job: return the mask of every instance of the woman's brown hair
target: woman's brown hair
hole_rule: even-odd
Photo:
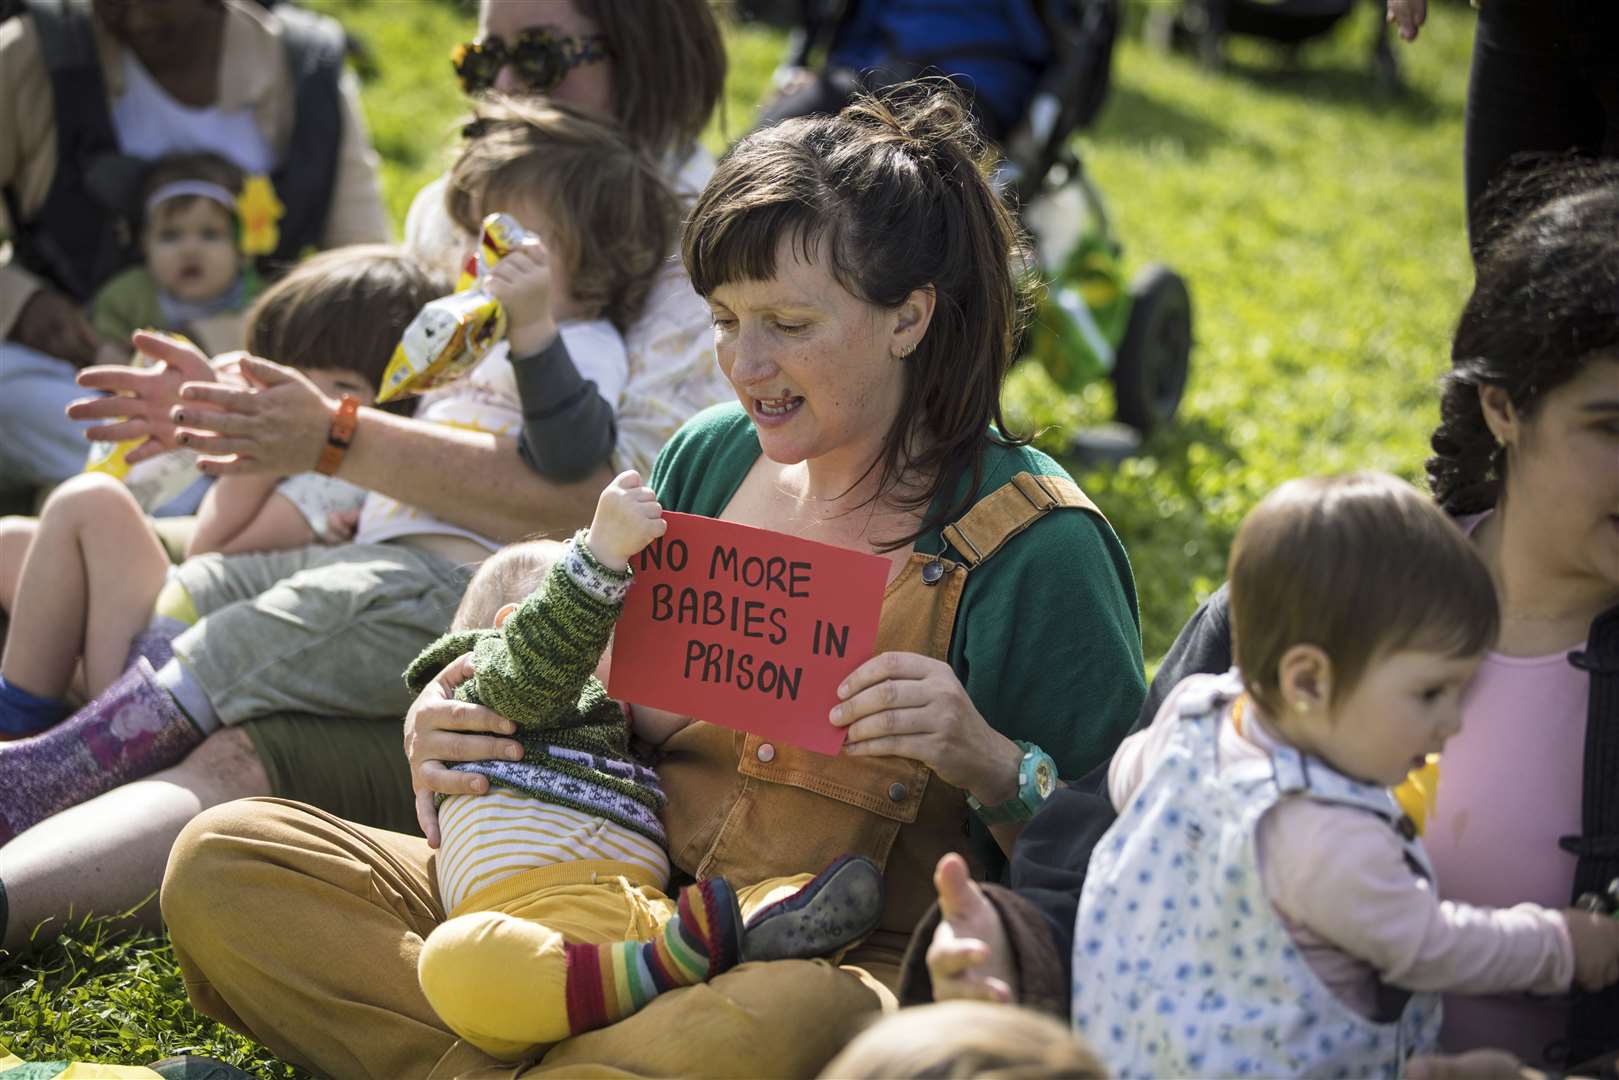
[[[1434,502],[1404,482],[1382,473],[1359,472],[1340,476],[1293,480],[1272,491],[1243,521],[1233,544],[1228,568],[1234,657],[1248,692],[1267,712],[1279,710],[1279,664],[1287,650],[1301,644],[1315,645],[1331,659],[1333,698],[1351,692],[1375,657],[1412,647],[1463,657],[1480,655],[1494,643],[1499,625],[1498,601],[1490,575],[1469,539]]]
[[[691,212],[683,239],[683,258],[694,288],[705,297],[729,282],[770,280],[775,274],[778,243],[788,237],[807,261],[820,260],[852,296],[890,310],[921,288],[935,291],[935,309],[926,334],[904,364],[905,402],[872,467],[878,470],[878,493],[909,509],[927,508],[940,490],[951,490],[968,471],[973,479],[956,504],[929,515],[915,534],[891,542],[896,548],[957,517],[973,500],[982,477],[982,452],[989,440],[1016,446],[1029,440],[1008,435],[999,397],[1028,305],[1015,265],[1022,265],[1024,242],[1019,227],[986,178],[989,156],[964,104],[947,80],[931,79],[897,85],[874,97],[861,97],[835,117],[799,118],[753,133],[728,151]],[[894,495],[903,478],[925,476],[925,491]]]
[[[463,152],[452,167],[446,191],[446,206],[453,221],[473,235],[479,234],[481,214],[502,210],[505,202],[530,201],[537,205],[553,229],[548,255],[565,269],[573,300],[624,329],[638,317],[654,280],[674,245],[679,207],[656,162],[630,144],[613,124],[559,103],[533,99],[495,97],[479,103]]]
[[[632,140],[658,157],[668,154],[684,159],[694,145],[721,97],[726,71],[726,53],[718,24],[707,0],[574,0],[578,12],[598,25],[613,59],[612,80],[617,120]]]
[[[303,261],[259,296],[245,315],[246,347],[251,353],[288,366],[308,370],[349,369],[361,374],[376,388],[406,327],[425,304],[450,290],[403,250],[388,245],[368,244],[332,249]]]

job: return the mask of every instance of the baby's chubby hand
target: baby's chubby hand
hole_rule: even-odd
[[[483,288],[503,304],[508,316],[508,337],[513,358],[533,355],[550,342],[557,332],[554,313],[553,280],[548,253],[540,240],[533,238],[502,256],[483,281]]]
[[[592,555],[610,570],[621,571],[627,567],[629,559],[666,531],[667,525],[654,492],[643,484],[640,474],[634,470],[628,470],[618,475],[604,490],[585,541]]]
[[[1610,915],[1569,908],[1563,912],[1572,945],[1575,965],[1574,983],[1588,992],[1600,991],[1619,981],[1619,920]]]
[[[931,978],[934,1000],[975,999],[1009,1004],[1016,1000],[1018,988],[1010,944],[998,913],[978,884],[971,880],[964,858],[953,853],[942,856],[934,875],[941,918],[926,954],[926,964]]]

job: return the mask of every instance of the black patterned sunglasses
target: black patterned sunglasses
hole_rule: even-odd
[[[470,95],[484,91],[493,86],[500,71],[506,64],[511,63],[530,92],[545,93],[555,88],[573,67],[605,60],[609,56],[605,37],[598,35],[558,37],[538,27],[520,31],[511,47],[498,34],[458,45],[452,50],[451,60],[465,92]]]

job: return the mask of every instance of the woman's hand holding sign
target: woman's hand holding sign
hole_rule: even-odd
[[[906,757],[922,762],[947,782],[970,793],[986,805],[995,805],[1016,796],[1022,748],[993,729],[977,710],[949,664],[914,653],[883,652],[860,666],[838,687],[841,703],[830,712],[831,723],[847,728],[844,752],[853,755]]]

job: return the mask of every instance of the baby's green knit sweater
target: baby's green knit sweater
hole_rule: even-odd
[[[666,845],[666,838],[657,814],[665,800],[654,771],[636,762],[629,749],[626,710],[592,674],[622,609],[622,590],[629,574],[616,575],[597,564],[577,536],[540,586],[500,627],[447,633],[415,659],[404,675],[411,692],[420,692],[449,662],[470,651],[476,673],[456,688],[457,699],[485,705],[513,722],[525,753],[519,762],[491,760],[455,764],[455,769],[483,774],[492,782],[547,802],[608,818]],[[580,581],[617,581],[618,601],[603,600]]]

